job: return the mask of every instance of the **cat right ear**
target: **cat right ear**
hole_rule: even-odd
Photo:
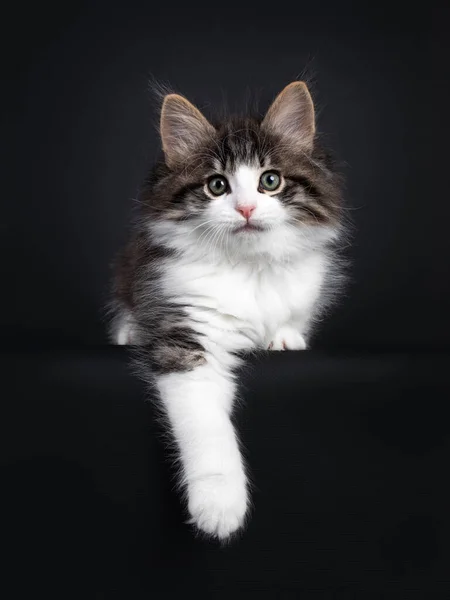
[[[183,97],[177,94],[169,94],[164,99],[161,111],[160,126],[160,131],[163,149],[167,166],[171,168],[182,165],[190,159],[192,153],[212,138],[215,132],[214,128],[196,107]]]
[[[297,147],[304,150],[311,150],[313,146],[315,133],[315,117],[313,101],[305,83],[300,81],[295,81],[285,87],[272,104],[269,109],[262,123],[262,129],[275,134],[294,148]]]

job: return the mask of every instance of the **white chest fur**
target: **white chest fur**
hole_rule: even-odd
[[[327,261],[321,252],[313,252],[290,263],[244,264],[232,265],[228,263],[213,264],[206,262],[179,262],[166,264],[163,286],[166,293],[180,303],[188,306],[197,331],[207,334],[209,339],[231,350],[265,347],[279,328],[287,324],[293,324],[300,332],[304,328],[318,299]]]

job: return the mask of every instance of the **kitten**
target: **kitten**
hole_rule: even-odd
[[[117,264],[113,334],[115,342],[135,346],[142,375],[155,386],[178,449],[191,522],[201,531],[224,540],[243,525],[249,505],[248,481],[231,417],[236,390],[235,372],[243,353],[258,350],[302,350],[307,347],[312,323],[330,297],[338,275],[336,245],[341,229],[341,206],[340,181],[327,154],[318,147],[313,103],[306,84],[296,81],[287,86],[274,101],[264,118],[235,118],[213,125],[181,95],[169,94],[163,100],[160,127],[164,157],[147,179],[139,197],[140,215],[132,239]]]

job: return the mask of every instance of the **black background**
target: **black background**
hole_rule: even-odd
[[[173,597],[195,590],[199,598],[241,597],[355,599],[448,597],[450,589],[448,495],[449,431],[446,407],[450,393],[448,347],[450,328],[448,153],[448,19],[435,3],[347,5],[330,2],[190,4],[84,1],[17,5],[4,14],[2,42],[3,77],[1,218],[3,383],[1,433],[6,535],[2,535],[14,578],[7,597],[23,597],[25,587],[44,589],[58,597],[108,598]],[[346,298],[321,327],[311,353],[262,357],[244,377],[244,407],[237,415],[255,483],[255,513],[243,538],[226,549],[192,537],[174,492],[151,406],[144,403],[145,389],[127,372],[125,352],[107,346],[104,319],[113,256],[125,240],[134,197],[148,167],[159,152],[155,105],[148,87],[151,78],[169,84],[208,112],[215,106],[239,109],[256,96],[262,113],[278,90],[307,72],[319,113],[318,127],[344,164],[348,214],[355,224],[352,245],[346,250],[353,263]]]
[[[173,87],[203,107],[228,105],[241,110],[250,95],[259,98],[262,112],[282,87],[306,71],[315,79],[313,91],[319,110],[319,129],[345,164],[348,203],[355,228],[352,250],[353,280],[347,299],[322,330],[323,343],[390,346],[399,344],[421,346],[447,343],[450,333],[448,268],[450,207],[446,181],[448,73],[444,18],[431,3],[415,8],[410,6],[334,7],[334,3],[294,3],[284,6],[204,6],[139,3],[68,2],[58,7],[40,3],[28,9],[26,21],[21,20],[12,47],[5,48],[8,70],[12,70],[12,83],[4,92],[11,104],[4,114],[8,168],[4,202],[2,245],[9,293],[4,294],[6,321],[2,339],[15,340],[23,334],[41,339],[105,342],[105,328],[100,318],[107,298],[110,262],[125,238],[132,201],[149,166],[159,151],[155,109],[147,86],[150,76]]]

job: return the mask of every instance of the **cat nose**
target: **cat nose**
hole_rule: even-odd
[[[245,219],[249,220],[250,217],[256,207],[255,205],[248,205],[244,206],[237,206],[236,209]]]

